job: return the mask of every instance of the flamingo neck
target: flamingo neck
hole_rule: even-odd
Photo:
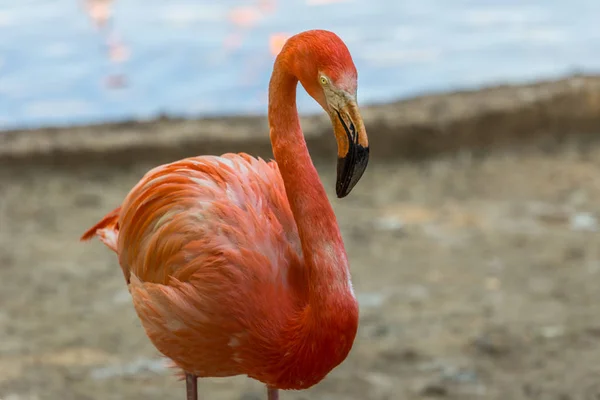
[[[286,71],[281,64],[276,62],[269,88],[269,113],[270,135],[274,156],[282,176],[287,196],[300,236],[308,281],[309,301],[318,303],[320,307],[326,302],[325,296],[336,296],[339,301],[348,294],[353,296],[348,265],[347,256],[334,212],[309,154],[305,139],[301,129],[296,104],[296,91],[298,80],[294,75]]]

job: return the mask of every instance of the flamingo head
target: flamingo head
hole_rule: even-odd
[[[320,104],[330,117],[337,143],[338,154],[336,192],[339,199],[348,195],[360,179],[367,167],[369,156],[369,149],[367,133],[357,103],[357,71],[349,51],[344,42],[333,32],[322,30],[314,30],[303,32],[288,39],[286,46],[294,46],[294,55],[291,68],[307,92]]]

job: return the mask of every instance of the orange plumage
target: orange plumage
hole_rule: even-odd
[[[269,117],[274,154],[277,162],[266,162],[243,153],[189,158],[158,167],[148,172],[125,198],[124,202],[83,235],[82,240],[97,236],[116,253],[129,287],[135,309],[148,336],[157,349],[183,370],[188,378],[188,399],[196,377],[222,377],[244,374],[267,384],[271,400],[277,398],[277,389],[305,389],[317,383],[346,358],[352,346],[358,326],[358,307],[352,288],[346,254],[334,214],[308,153],[295,110],[295,84],[299,80],[332,117],[339,148],[346,149],[338,164],[338,197],[346,196],[365,170],[368,153],[366,134],[355,104],[356,71],[344,43],[330,31],[308,31],[290,38],[277,59],[270,87]],[[327,52],[324,43],[334,47],[334,53]],[[331,86],[323,89],[323,76]],[[313,68],[313,58],[320,62]]]

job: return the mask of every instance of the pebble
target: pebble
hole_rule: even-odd
[[[598,223],[596,218],[590,213],[584,212],[580,212],[582,213],[577,213],[571,216],[570,221],[570,225],[572,230],[577,231],[587,231],[594,232],[598,230]]]
[[[565,333],[565,327],[563,326],[547,326],[540,329],[540,333],[543,338],[550,339],[560,337],[564,335]]]

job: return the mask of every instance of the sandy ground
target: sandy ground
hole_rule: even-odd
[[[496,153],[477,159],[466,154],[413,163],[383,163],[374,158],[365,176],[349,198],[332,200],[347,244],[355,285],[361,305],[361,326],[351,356],[322,383],[305,392],[285,392],[282,399],[512,399],[592,400],[600,398],[600,289],[600,245],[596,215],[600,215],[600,146],[566,146],[557,152]],[[0,177],[0,399],[184,399],[184,384],[177,380],[145,336],[136,317],[114,254],[98,242],[78,243],[80,234],[116,205],[152,163],[145,162],[122,166],[35,167],[1,168]],[[203,399],[260,399],[265,395],[261,385],[243,377],[200,381]],[[334,164],[318,162],[329,195],[333,194]]]

